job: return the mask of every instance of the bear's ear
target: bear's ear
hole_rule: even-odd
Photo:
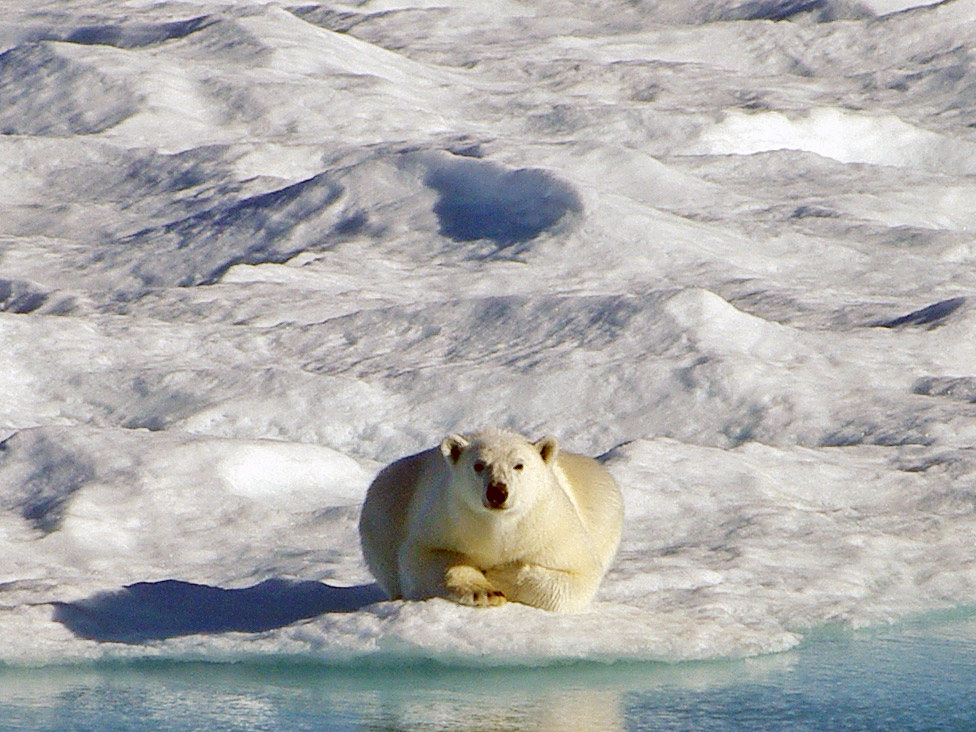
[[[546,436],[534,443],[535,448],[537,449],[544,462],[548,465],[555,459],[558,453],[558,443],[555,437],[550,436]]]
[[[447,461],[453,464],[457,463],[465,447],[470,444],[468,440],[461,435],[453,434],[443,440],[440,446],[441,453]]]

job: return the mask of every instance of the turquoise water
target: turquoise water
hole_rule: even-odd
[[[48,731],[223,730],[608,730],[886,730],[976,730],[976,620],[958,617],[868,632],[824,631],[790,653],[733,662],[623,665],[584,664],[544,669],[459,669],[433,665],[392,668],[336,668],[285,660],[231,665],[200,663],[145,663],[0,670],[0,730]]]

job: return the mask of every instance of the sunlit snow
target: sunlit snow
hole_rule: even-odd
[[[289,5],[256,2],[59,3],[0,2],[0,529],[0,663],[34,664],[97,658],[165,657],[224,660],[285,654],[336,663],[423,659],[488,665],[742,657],[788,649],[825,624],[869,626],[976,603],[976,9],[973,0],[582,2],[388,2]],[[438,443],[445,434],[494,424],[557,437],[565,448],[601,457],[622,486],[627,512],[622,550],[590,612],[562,617],[524,606],[475,611],[441,600],[411,603],[382,601],[361,559],[356,524],[364,491],[383,463]]]

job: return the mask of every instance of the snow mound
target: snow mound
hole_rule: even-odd
[[[727,154],[746,155],[775,150],[801,150],[837,160],[843,163],[866,163],[964,175],[976,173],[976,143],[953,140],[908,123],[892,115],[865,113],[836,108],[818,108],[801,115],[791,115],[780,112],[749,112],[734,110],[727,112],[722,121],[704,130],[696,144],[689,149],[690,154],[723,155]]]
[[[338,234],[345,235],[355,232],[356,224],[335,214],[334,206],[344,190],[326,174],[269,192],[218,205],[210,210],[135,234],[120,243],[128,249],[124,257],[131,262],[133,249],[143,255],[137,256],[133,274],[146,285],[176,284],[182,286],[212,283],[234,264],[283,261]]]
[[[69,53],[72,47],[48,42],[37,42],[18,46],[0,55],[0,134],[58,136],[99,133],[118,124],[138,111],[136,91],[123,81],[114,79]]]
[[[130,22],[90,25],[74,29],[64,35],[62,39],[68,42],[89,45],[108,45],[124,49],[129,49],[157,45],[170,40],[186,37],[214,21],[207,16],[199,16],[184,20],[154,23]]]
[[[809,18],[819,22],[872,17],[874,15],[868,4],[849,0],[746,0],[741,2],[716,3],[719,7],[711,17],[722,20],[770,20],[777,21]]]
[[[43,306],[48,299],[49,294],[27,282],[20,280],[8,280],[0,279],[0,312],[6,312],[24,314],[36,311]]]
[[[456,242],[486,241],[498,249],[526,243],[541,235],[567,232],[583,213],[579,195],[569,183],[541,168],[512,168],[439,151],[399,151],[382,148],[370,154],[340,159],[316,174],[285,186],[271,176],[240,183],[235,168],[247,167],[250,149],[220,146],[169,155],[126,156],[119,161],[129,171],[124,188],[149,200],[140,204],[160,219],[156,225],[117,238],[93,257],[100,273],[125,272],[132,282],[129,289],[140,291],[148,287],[212,285],[235,265],[285,262],[302,252],[321,252],[358,238],[381,242],[393,230],[415,229]],[[173,213],[149,207],[150,200],[176,194],[187,202]],[[92,170],[87,196],[97,196],[98,186],[115,171]],[[168,187],[160,188],[160,178],[168,181]]]

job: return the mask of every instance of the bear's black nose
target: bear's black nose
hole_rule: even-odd
[[[496,509],[502,507],[505,503],[508,497],[508,492],[506,484],[501,482],[493,481],[488,484],[485,493],[485,500],[488,507]]]

